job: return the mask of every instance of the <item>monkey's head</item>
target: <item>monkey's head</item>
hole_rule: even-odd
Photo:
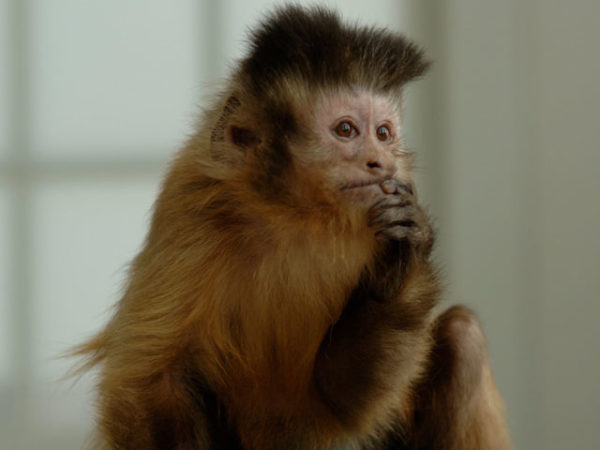
[[[306,9],[289,5],[268,17],[251,35],[249,52],[239,65],[215,110],[210,124],[211,158],[226,168],[228,180],[240,180],[239,186],[251,187],[260,198],[299,210],[320,207],[362,210],[369,208],[384,194],[380,185],[385,180],[394,179],[401,183],[411,183],[411,157],[404,148],[401,133],[401,110],[402,88],[406,82],[424,73],[428,65],[419,49],[400,35],[381,29],[345,25],[335,13],[320,8]]]

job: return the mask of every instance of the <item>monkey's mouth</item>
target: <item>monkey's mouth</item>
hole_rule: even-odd
[[[372,186],[378,185],[382,182],[379,180],[375,180],[377,181],[372,181],[357,183],[352,184],[344,185],[340,188],[341,191],[345,191],[349,190],[362,188]]]
[[[346,199],[352,203],[364,206],[370,206],[384,195],[381,185],[381,180],[367,181],[344,184],[340,189],[340,196]]]

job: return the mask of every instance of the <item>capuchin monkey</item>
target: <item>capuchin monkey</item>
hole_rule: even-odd
[[[405,83],[424,74],[428,65],[420,49],[400,35],[385,30],[347,25],[327,9],[289,6],[278,9],[251,33],[249,49],[202,120],[197,131],[173,162],[157,201],[145,245],[132,264],[125,293],[105,329],[75,351],[87,357],[85,367],[99,366],[97,449],[260,449],[510,449],[511,445],[504,421],[504,409],[491,375],[483,334],[475,315],[464,307],[453,307],[435,319],[432,312],[440,296],[440,284],[430,258],[434,237],[428,216],[418,202],[412,172],[412,156],[403,145],[401,100]]]

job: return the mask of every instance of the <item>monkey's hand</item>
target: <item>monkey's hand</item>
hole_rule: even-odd
[[[372,207],[370,213],[370,223],[376,230],[376,236],[384,240],[403,241],[407,242],[412,250],[417,252],[421,256],[429,256],[433,245],[433,233],[428,216],[418,203],[415,194],[414,187],[410,184],[403,184],[395,180],[389,179],[380,184],[382,191],[387,195]]]
[[[429,314],[439,296],[439,285],[433,268],[429,260],[429,254],[433,241],[433,234],[426,215],[417,203],[413,188],[391,180],[381,185],[385,197],[370,210],[371,225],[380,242],[374,260],[367,265],[351,294],[337,323],[330,329],[322,343],[315,362],[315,386],[323,401],[343,423],[349,425],[366,423],[369,412],[380,411],[379,406],[394,398],[399,411],[404,410],[409,398],[398,400],[397,393],[411,391],[405,388],[418,378],[421,372],[421,363],[429,349]]]
[[[430,273],[432,269],[429,259],[434,240],[434,234],[428,216],[418,203],[413,186],[409,184],[403,184],[395,180],[386,180],[380,185],[382,190],[386,195],[370,209],[370,223],[381,246],[376,256],[370,278],[370,290],[374,298],[382,300],[389,300],[399,298],[402,288],[409,273]]]

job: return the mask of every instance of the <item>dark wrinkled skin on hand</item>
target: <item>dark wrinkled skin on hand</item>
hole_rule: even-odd
[[[431,250],[433,242],[433,233],[427,215],[418,203],[413,184],[403,184],[396,180],[389,179],[380,184],[382,191],[386,194],[384,198],[374,205],[370,211],[370,224],[377,229],[376,234],[379,238],[397,241],[407,241],[412,249],[416,251],[419,256],[428,256]]]
[[[372,207],[369,212],[369,223],[374,228],[377,239],[381,241],[382,246],[375,262],[374,271],[368,282],[368,289],[374,297],[381,300],[396,298],[399,294],[404,276],[409,267],[421,263],[427,263],[433,244],[433,232],[427,215],[418,203],[413,185],[390,179],[381,183],[380,187],[385,196]]]

